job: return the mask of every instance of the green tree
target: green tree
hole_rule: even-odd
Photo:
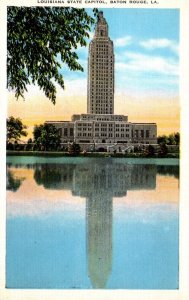
[[[39,125],[35,125],[33,133],[34,137],[34,141],[35,149],[38,150],[50,151],[57,150],[60,148],[61,139],[59,130],[54,126],[51,124],[43,124]]]
[[[180,143],[180,133],[178,132],[170,134],[167,136],[168,135],[164,135],[158,136],[157,142],[158,140],[158,144],[176,145],[179,145]]]
[[[166,156],[168,152],[168,148],[166,144],[165,143],[161,143],[160,146],[158,153],[158,156],[161,157],[165,157]]]
[[[7,27],[7,84],[8,88],[15,91],[16,99],[20,96],[24,97],[24,91],[27,91],[27,85],[37,83],[39,87],[43,90],[46,96],[55,104],[56,96],[56,92],[55,81],[64,89],[64,80],[60,71],[61,63],[66,63],[70,70],[78,70],[83,71],[82,67],[78,62],[78,56],[75,50],[79,46],[86,46],[86,38],[88,38],[91,27],[95,22],[95,17],[97,14],[97,9],[93,9],[94,17],[89,16],[85,9],[79,9],[68,7],[8,7],[7,16],[8,20]]]
[[[74,142],[70,143],[68,145],[68,153],[71,155],[78,155],[81,151],[80,145]]]
[[[165,135],[160,135],[162,136],[158,136],[157,140],[158,144],[163,144],[161,143],[167,144],[168,142],[168,137]]]
[[[7,144],[12,143],[18,142],[22,136],[27,136],[27,133],[25,129],[27,129],[27,126],[23,124],[21,119],[19,118],[15,118],[12,116],[7,119]]]
[[[33,142],[31,138],[29,138],[26,145],[25,146],[25,150],[28,151],[32,150],[33,148]]]
[[[177,132],[175,133],[174,134],[175,144],[178,145],[180,144],[180,134],[181,133]]]
[[[172,135],[171,133],[168,137],[168,143],[166,144],[171,145],[176,145],[175,136],[174,132]]]
[[[155,150],[154,146],[150,145],[145,149],[145,156],[150,157],[154,157],[155,155]]]

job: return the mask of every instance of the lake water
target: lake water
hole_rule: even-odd
[[[161,159],[71,158],[15,157],[7,157],[7,243],[6,266],[6,287],[11,288],[33,288],[88,289],[100,288],[109,289],[178,289],[178,244],[179,172],[178,159]]]

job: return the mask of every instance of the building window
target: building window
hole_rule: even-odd
[[[59,128],[58,131],[60,136],[62,136],[62,128]]]
[[[66,137],[68,134],[68,129],[66,128],[64,128],[64,136]]]
[[[74,131],[73,128],[70,128],[70,136],[73,136]]]
[[[146,130],[146,138],[149,138],[150,134],[150,131],[148,130]]]

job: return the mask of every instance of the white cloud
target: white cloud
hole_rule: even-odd
[[[84,54],[88,52],[88,46],[82,46],[78,44],[76,50],[74,47],[72,50],[77,53],[84,53]]]
[[[125,37],[119,38],[115,40],[114,41],[114,45],[117,47],[123,47],[131,44],[133,40],[131,36],[127,36]]]
[[[124,60],[120,61],[115,64],[116,71],[124,71],[122,70],[141,72],[147,72],[178,76],[178,65],[177,61],[159,56],[153,56],[145,55],[138,53],[129,52],[125,52],[123,56],[122,55],[122,59],[126,59],[126,63]]]
[[[165,39],[151,39],[142,41],[138,44],[141,44],[139,45],[148,50],[160,49],[167,48],[168,48],[175,53],[178,54],[179,50],[178,44],[175,41],[164,38]]]
[[[66,80],[66,77],[65,80],[65,88],[63,91],[57,84],[57,90],[65,96],[86,96],[87,94],[87,80],[85,79],[86,78],[82,79]]]
[[[173,96],[178,93],[178,89],[179,81],[177,77],[175,76],[169,76],[161,74],[148,74],[145,76],[141,75],[141,73],[137,72],[124,71],[121,76],[118,77],[118,79],[116,75],[116,94],[124,94],[124,93],[138,97],[147,96],[147,95],[152,97],[158,94],[159,95],[166,95]]]
[[[79,78],[72,79],[68,79],[65,77],[64,76],[64,81],[65,87],[64,89],[60,87],[60,86],[57,82],[53,81],[54,86],[55,85],[57,92],[58,93],[62,96],[86,96],[87,92],[87,80],[86,78],[78,79]],[[40,97],[46,97],[43,91],[41,90],[37,84],[33,85],[32,83],[31,85],[27,85],[27,89],[29,94],[33,97],[39,96],[40,93]],[[10,90],[9,94],[13,96],[14,96],[14,92]]]
[[[93,30],[92,32],[90,31],[87,33],[89,34],[89,38],[90,40],[93,39],[95,32]]]
[[[87,66],[88,60],[86,59],[81,59],[83,58],[80,59],[79,57],[79,63],[85,66]]]

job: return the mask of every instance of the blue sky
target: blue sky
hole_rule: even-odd
[[[129,121],[138,122],[156,122],[158,126],[158,134],[166,134],[178,131],[180,126],[179,119],[180,114],[179,89],[179,10],[171,9],[124,9],[112,8],[114,9],[103,9],[105,17],[109,25],[109,36],[114,43],[115,63],[115,94],[114,101],[115,105],[114,114],[124,114],[129,116]],[[40,124],[47,120],[70,120],[72,115],[76,113],[85,113],[87,110],[87,71],[88,47],[81,47],[78,45],[77,52],[79,57],[79,61],[84,68],[84,72],[75,71],[71,71],[63,64],[60,71],[63,74],[65,82],[65,90],[61,89],[57,83],[57,100],[56,105],[52,107],[52,103],[48,101],[43,92],[39,90],[38,86],[30,86],[26,95],[26,101],[15,101],[14,94],[10,93],[10,98],[9,115],[13,115],[17,114],[29,127],[31,133],[33,130],[33,124]],[[90,37],[93,38],[93,33],[90,33]],[[92,10],[87,9],[90,14]],[[38,108],[36,111],[36,104]]]
[[[177,96],[179,92],[179,88],[178,84],[179,80],[179,10],[175,9],[121,9],[116,8],[112,9],[102,9],[105,17],[109,25],[109,37],[114,41],[115,63],[115,92],[118,94],[125,93],[130,96],[145,97],[156,95],[171,96]],[[69,72],[65,66],[61,72],[64,76],[65,80],[65,86],[67,81],[76,80],[87,80],[87,65],[88,47],[79,47],[77,51],[80,58],[79,61],[84,68],[84,73],[78,72]],[[88,10],[89,14],[92,11]]]

